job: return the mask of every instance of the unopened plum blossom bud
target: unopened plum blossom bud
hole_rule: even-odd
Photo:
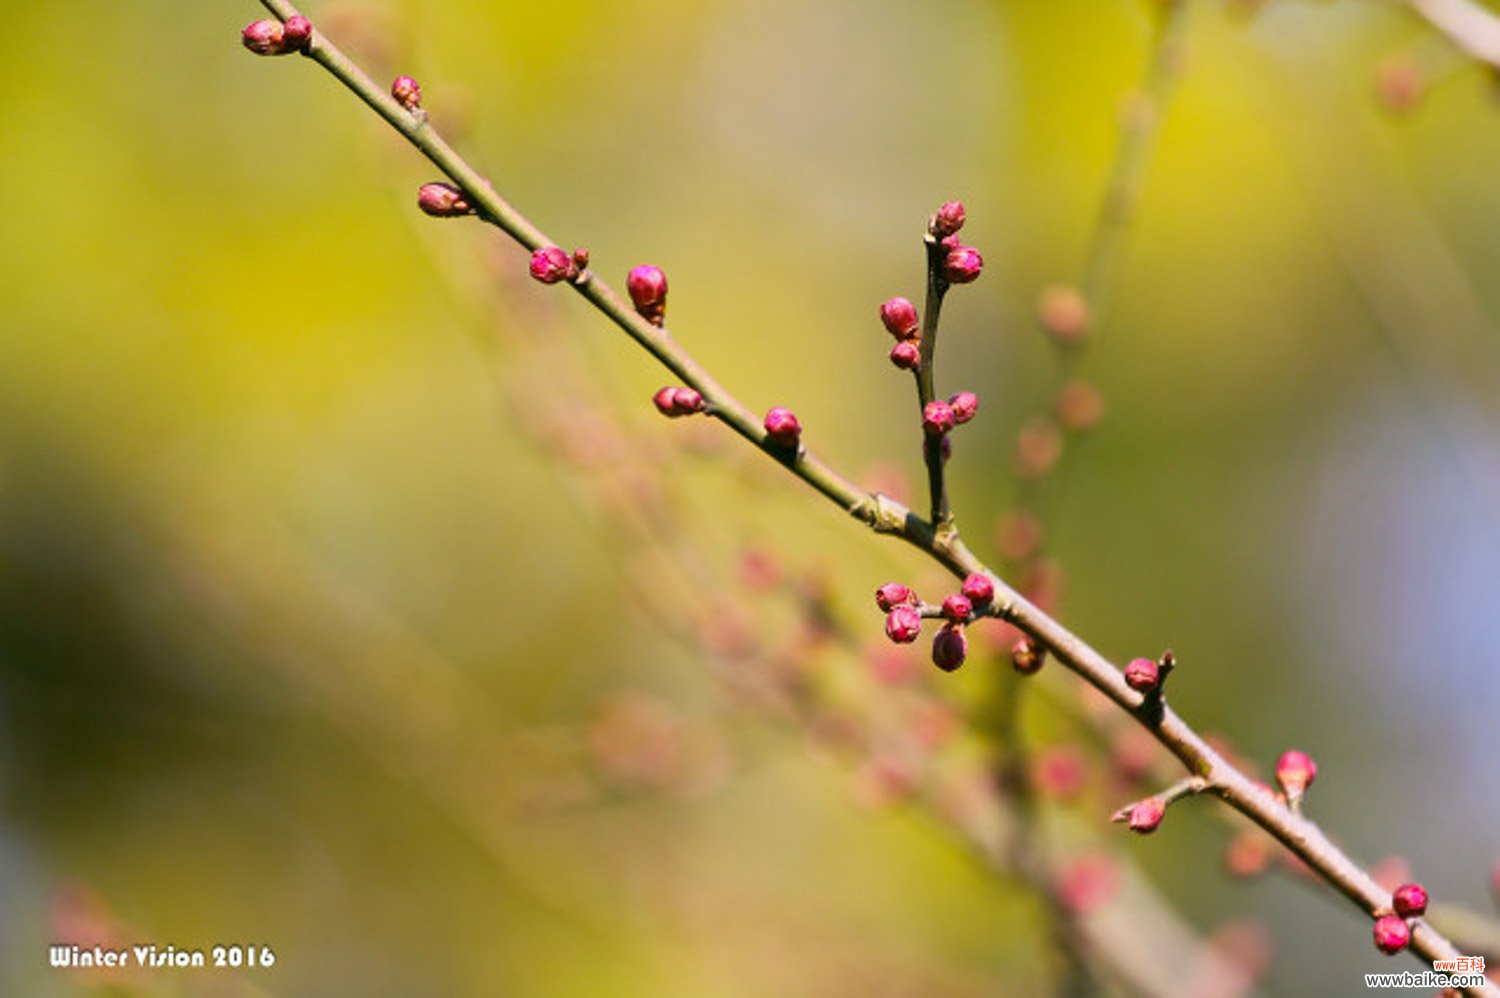
[[[880,308],[880,317],[883,324],[890,334],[900,340],[907,340],[919,335],[920,325],[916,310],[912,303],[904,297],[893,297],[882,304]]]
[[[295,15],[286,20],[283,25],[283,49],[288,52],[305,50],[311,39],[313,30],[311,23],[305,16]]]
[[[980,276],[983,268],[983,259],[975,247],[961,245],[950,249],[943,263],[943,275],[952,284],[964,284],[972,282]]]
[[[1104,415],[1104,403],[1099,391],[1086,381],[1074,380],[1069,382],[1060,389],[1054,403],[1054,410],[1061,425],[1072,432],[1083,432],[1093,428]]]
[[[789,447],[797,445],[801,432],[800,422],[792,411],[783,407],[774,407],[767,412],[763,422],[767,435],[773,443]]]
[[[925,406],[923,412],[923,427],[928,436],[940,436],[950,431],[956,424],[952,407],[948,403],[934,400]]]
[[[934,236],[940,239],[952,236],[962,228],[966,219],[965,207],[961,201],[951,201],[942,205],[932,217],[929,224],[929,232]]]
[[[547,246],[536,250],[533,254],[530,265],[530,274],[536,280],[544,284],[553,284],[570,279],[577,275],[577,269],[571,257],[567,252],[556,246]]]
[[[653,402],[660,413],[665,416],[675,417],[681,414],[676,410],[675,398],[676,388],[672,386],[665,386],[653,395]]]
[[[953,594],[944,598],[941,608],[944,618],[955,624],[962,624],[968,622],[973,614],[973,608],[969,599],[961,594]]]
[[[902,644],[911,643],[919,636],[921,628],[921,615],[914,607],[904,605],[895,607],[888,613],[885,625],[886,636],[893,642]]]
[[[1313,759],[1307,754],[1299,750],[1289,750],[1280,757],[1275,768],[1276,779],[1290,802],[1294,803],[1301,799],[1305,791],[1313,782],[1316,776],[1317,768]]]
[[[972,419],[977,411],[978,401],[977,395],[972,392],[964,391],[951,396],[948,401],[953,413],[955,424],[965,424]]]
[[[1147,693],[1157,688],[1159,681],[1159,668],[1156,662],[1145,658],[1136,658],[1129,662],[1124,672],[1125,680],[1130,687],[1138,692]]]
[[[877,605],[883,612],[888,612],[898,606],[907,604],[913,601],[914,595],[908,587],[900,583],[890,582],[881,586],[876,590],[875,597]]]
[[[1375,920],[1373,933],[1375,944],[1380,951],[1392,956],[1406,948],[1410,940],[1410,930],[1406,922],[1399,915],[1389,914]]]
[[[980,607],[987,606],[993,601],[995,590],[992,580],[986,575],[982,573],[972,573],[964,579],[961,588],[963,595],[969,599],[973,606]]]
[[[418,205],[423,212],[434,217],[456,217],[471,214],[472,208],[459,188],[447,183],[434,182],[423,185],[419,190]]]
[[[1418,917],[1425,914],[1428,904],[1428,893],[1420,883],[1406,883],[1397,887],[1392,895],[1394,909],[1397,914],[1404,918]]]
[[[245,48],[258,55],[276,55],[285,54],[283,25],[279,21],[268,19],[261,19],[251,23],[244,28],[242,34],[242,43]]]
[[[637,312],[651,323],[658,326],[663,323],[666,306],[668,286],[664,272],[658,267],[651,265],[641,265],[632,269],[627,276],[627,290]]]
[[[942,671],[951,672],[960,667],[967,657],[968,643],[963,628],[946,623],[934,637],[932,652],[933,661]]]
[[[421,105],[421,90],[419,84],[413,77],[406,75],[400,75],[393,81],[390,92],[392,97],[409,111],[417,111]]]
[[[894,345],[889,356],[893,365],[902,370],[913,370],[920,365],[920,349],[915,341],[909,340],[904,340]]]
[[[1126,821],[1130,830],[1142,834],[1148,834],[1155,831],[1160,825],[1166,810],[1166,801],[1161,797],[1149,797],[1130,805]]]
[[[688,387],[679,387],[674,390],[673,403],[679,411],[685,414],[702,412],[705,407],[704,399],[698,391]]]

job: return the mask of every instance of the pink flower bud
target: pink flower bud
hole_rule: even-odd
[[[673,403],[680,414],[689,414],[701,412],[705,409],[705,403],[701,393],[689,387],[674,388]]]
[[[1146,693],[1157,688],[1159,681],[1159,668],[1156,662],[1145,658],[1136,658],[1129,662],[1124,672],[1126,684],[1138,692]]]
[[[418,205],[423,212],[434,217],[454,217],[472,214],[472,209],[461,190],[451,184],[435,182],[423,185],[419,190]]]
[[[995,592],[994,584],[989,577],[981,573],[972,573],[964,579],[961,588],[963,595],[969,599],[974,606],[980,607],[989,605],[993,600]]]
[[[907,370],[914,370],[920,365],[920,349],[914,340],[904,340],[895,344],[890,353],[890,360],[898,369]]]
[[[1378,918],[1374,924],[1374,939],[1377,949],[1392,956],[1406,948],[1410,940],[1410,929],[1404,920],[1398,915],[1390,914]]]
[[[1132,804],[1128,810],[1127,823],[1130,830],[1142,834],[1148,834],[1155,831],[1160,825],[1165,813],[1167,805],[1162,797],[1150,797]]]
[[[1425,914],[1428,904],[1428,893],[1420,883],[1406,883],[1397,887],[1393,893],[1393,906],[1397,914],[1403,918],[1417,917]]]
[[[654,325],[661,325],[664,319],[668,287],[664,272],[660,268],[650,265],[641,265],[632,269],[627,276],[627,290],[637,312]]]
[[[295,15],[286,20],[283,25],[283,48],[285,52],[302,51],[307,47],[312,37],[313,28],[310,22],[305,16]]]
[[[1087,333],[1090,320],[1090,311],[1087,303],[1077,289],[1065,285],[1054,285],[1045,289],[1040,295],[1037,306],[1038,319],[1044,330],[1063,344],[1074,345],[1082,341]]]
[[[942,612],[945,618],[955,624],[967,623],[972,616],[973,612],[972,604],[968,598],[960,594],[952,594],[944,598],[942,605]]]
[[[421,90],[417,81],[410,76],[400,75],[394,80],[390,92],[392,97],[409,111],[417,111],[421,105]]]
[[[786,447],[796,446],[800,439],[801,427],[797,418],[791,410],[781,407],[774,407],[767,412],[764,421],[764,427],[771,442]]]
[[[983,260],[979,252],[973,247],[960,245],[950,250],[943,263],[943,275],[952,284],[964,284],[972,282],[980,276],[983,268]]]
[[[932,648],[933,663],[946,672],[952,672],[961,666],[966,659],[968,647],[967,639],[963,629],[951,624],[945,624],[934,637]]]
[[[530,274],[536,280],[544,284],[554,284],[577,276],[577,269],[570,255],[559,247],[547,246],[536,250],[533,254],[530,265]]]
[[[965,208],[962,202],[952,201],[942,205],[932,217],[929,226],[929,231],[932,235],[941,239],[951,236],[958,232],[964,225],[966,218]]]
[[[909,300],[903,297],[894,297],[883,303],[880,308],[881,321],[889,332],[899,340],[906,340],[918,336],[920,328],[918,316],[915,308]]]
[[[673,418],[704,411],[705,404],[701,394],[693,389],[684,387],[666,386],[653,395],[653,402],[658,410],[664,415]]]
[[[1275,768],[1276,779],[1290,802],[1295,802],[1301,798],[1306,790],[1314,781],[1317,769],[1314,760],[1304,752],[1297,750],[1289,750],[1280,757]]]
[[[921,617],[918,611],[910,606],[897,606],[888,613],[885,625],[885,630],[888,638],[895,643],[905,644],[914,642],[921,632]]]
[[[284,28],[278,20],[263,19],[252,22],[244,28],[242,34],[242,43],[245,48],[258,55],[278,55],[285,54],[284,41]]]
[[[914,595],[908,587],[900,583],[890,582],[881,586],[876,590],[875,597],[877,605],[883,612],[888,612],[898,606],[910,603],[914,600]]]
[[[923,411],[923,423],[924,431],[930,436],[940,436],[950,431],[956,425],[952,407],[948,403],[941,401],[928,402]]]
[[[977,395],[973,392],[963,391],[950,397],[949,404],[953,412],[955,424],[964,424],[971,420],[977,411],[978,401]]]
[[[670,418],[680,415],[677,409],[675,399],[676,388],[672,386],[665,386],[653,395],[653,402],[660,413]]]
[[[1016,643],[1012,650],[1011,659],[1013,666],[1017,672],[1023,675],[1032,675],[1040,670],[1045,661],[1045,651],[1027,639],[1022,639]]]

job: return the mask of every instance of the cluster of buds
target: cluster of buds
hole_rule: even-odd
[[[909,300],[903,297],[894,297],[880,305],[880,318],[885,328],[897,341],[890,354],[890,360],[898,369],[915,370],[921,363],[920,341],[921,335],[920,324],[915,307]]]
[[[876,590],[875,601],[878,608],[886,614],[885,630],[888,638],[898,644],[913,643],[920,634],[923,615],[942,617],[944,621],[933,641],[932,656],[934,664],[944,671],[955,671],[967,658],[969,644],[964,627],[993,604],[996,586],[991,578],[981,573],[973,573],[965,578],[959,592],[947,595],[938,607],[926,607],[909,587],[897,582],[886,583]]]
[[[1411,932],[1410,920],[1420,917],[1426,912],[1428,904],[1428,893],[1420,883],[1403,883],[1393,891],[1391,908],[1377,911],[1373,931],[1374,942],[1377,948],[1387,954],[1393,955],[1405,949],[1410,942]]]
[[[924,432],[931,437],[943,437],[955,427],[971,420],[977,412],[978,400],[977,395],[968,391],[956,393],[946,401],[937,400],[927,403],[923,410],[922,419]]]
[[[705,401],[700,393],[692,388],[667,386],[660,389],[653,397],[653,403],[662,415],[673,418],[699,413],[705,410]]]
[[[306,50],[311,40],[313,29],[307,18],[298,15],[287,19],[284,23],[273,19],[256,20],[243,29],[242,42],[245,48],[256,54],[269,56],[289,54]]]
[[[942,277],[950,284],[970,283],[978,278],[983,268],[983,260],[976,248],[959,243],[957,234],[966,220],[965,208],[961,202],[955,201],[943,204],[930,219],[928,229],[929,233],[946,252],[942,262]]]
[[[661,326],[664,320],[667,297],[667,280],[664,273],[660,268],[650,265],[641,265],[632,269],[627,276],[627,290],[637,313],[654,325]]]

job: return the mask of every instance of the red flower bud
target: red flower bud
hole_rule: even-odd
[[[770,441],[776,444],[789,447],[797,445],[800,438],[801,428],[799,421],[791,410],[781,407],[774,407],[767,412],[763,424]]]
[[[1159,681],[1159,668],[1156,662],[1145,658],[1136,658],[1129,662],[1124,673],[1126,683],[1133,689],[1139,692],[1145,693],[1157,688]]]
[[[933,216],[929,224],[929,231],[932,235],[941,239],[954,235],[963,227],[966,219],[965,207],[961,201],[953,201],[943,204]]]
[[[954,411],[948,403],[940,401],[928,402],[923,411],[923,426],[926,433],[931,436],[941,436],[951,430],[955,424]]]
[[[659,390],[653,397],[653,402],[658,410],[664,415],[673,418],[703,411],[705,404],[700,393],[691,388],[668,386]]]
[[[1425,914],[1428,904],[1428,893],[1420,883],[1406,883],[1397,887],[1393,893],[1393,906],[1397,914],[1404,918],[1417,917]]]
[[[253,21],[242,30],[242,43],[245,48],[258,55],[278,55],[285,54],[283,25],[279,21],[267,19]]]
[[[942,604],[942,612],[945,618],[955,624],[962,624],[968,622],[973,614],[972,604],[968,598],[960,594],[946,596]]]
[[[660,268],[650,265],[641,265],[632,269],[627,276],[627,290],[638,313],[654,325],[661,325],[664,319],[668,289],[666,276]]]
[[[878,588],[875,594],[876,604],[883,612],[888,612],[900,605],[908,604],[913,601],[914,595],[908,587],[899,583],[891,582],[883,585]]]
[[[419,190],[418,205],[423,212],[434,217],[454,217],[472,214],[472,209],[461,190],[451,184],[435,182],[423,185]]]
[[[978,399],[976,393],[964,391],[951,396],[949,400],[949,405],[953,412],[955,424],[964,424],[971,420],[977,411]]]
[[[1378,949],[1389,955],[1393,955],[1406,948],[1410,940],[1410,929],[1404,920],[1398,915],[1390,914],[1378,918],[1374,924],[1374,941]]]
[[[547,246],[536,250],[533,254],[530,265],[530,274],[536,280],[544,284],[554,284],[577,276],[577,268],[569,254],[557,246]]]
[[[681,414],[676,409],[675,396],[676,388],[672,386],[665,386],[653,395],[653,402],[660,413],[668,417],[675,417]]]
[[[974,606],[986,606],[993,601],[995,590],[992,580],[987,576],[981,573],[974,573],[967,576],[963,581],[961,588],[963,595],[969,599]]]
[[[1149,834],[1158,828],[1164,816],[1167,805],[1162,797],[1150,797],[1132,804],[1128,811],[1127,822],[1130,830],[1142,834]]]
[[[687,414],[702,412],[705,407],[704,399],[698,391],[688,387],[679,387],[674,390],[673,402],[680,413]]]
[[[880,308],[881,321],[889,332],[899,340],[906,340],[919,335],[920,326],[916,309],[910,301],[903,297],[894,297],[883,303]]]
[[[895,344],[890,353],[890,360],[898,369],[913,370],[920,365],[920,349],[914,340],[904,340]]]
[[[885,625],[886,634],[891,641],[904,644],[914,642],[921,632],[921,617],[918,611],[910,606],[897,606],[888,613]]]
[[[287,52],[302,51],[308,46],[312,36],[313,28],[310,22],[305,16],[295,15],[286,20],[283,25],[283,50]]]
[[[392,97],[409,111],[417,111],[421,105],[421,91],[420,87],[415,79],[406,75],[401,75],[394,80],[390,92]]]
[[[973,247],[960,245],[950,250],[943,263],[943,275],[950,283],[963,284],[972,282],[980,276],[983,268],[983,260],[979,252]]]
[[[1313,759],[1304,752],[1297,750],[1289,750],[1280,757],[1275,768],[1276,779],[1290,802],[1295,802],[1301,798],[1307,788],[1315,779],[1317,768]]]
[[[967,639],[963,629],[951,624],[945,624],[934,637],[932,648],[932,655],[935,666],[946,672],[952,672],[961,666],[966,659],[968,647]]]

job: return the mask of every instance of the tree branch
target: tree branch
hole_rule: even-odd
[[[1391,905],[1391,896],[1323,834],[1316,824],[1291,809],[1228,762],[1157,696],[1144,696],[1127,685],[1119,668],[1062,625],[1023,598],[978,559],[953,532],[922,519],[887,497],[865,492],[800,447],[792,456],[769,441],[761,422],[684,351],[665,329],[652,325],[587,268],[569,283],[583,296],[677,376],[702,394],[714,415],[839,506],[878,532],[895,534],[960,577],[980,572],[993,582],[998,614],[1046,647],[1053,656],[1143,725],[1216,795],[1277,838],[1306,865],[1369,916]],[[384,92],[327,39],[315,31],[303,51],[383,117],[460,188],[479,214],[531,251],[553,244],[540,230],[505,201],[431,126],[425,115],[412,113]],[[1418,918],[1412,925],[1410,949],[1427,961],[1456,959],[1463,955],[1438,931]],[[283,21],[301,14],[286,0],[260,0]],[[1472,995],[1500,998],[1500,988],[1487,985],[1466,989]]]

